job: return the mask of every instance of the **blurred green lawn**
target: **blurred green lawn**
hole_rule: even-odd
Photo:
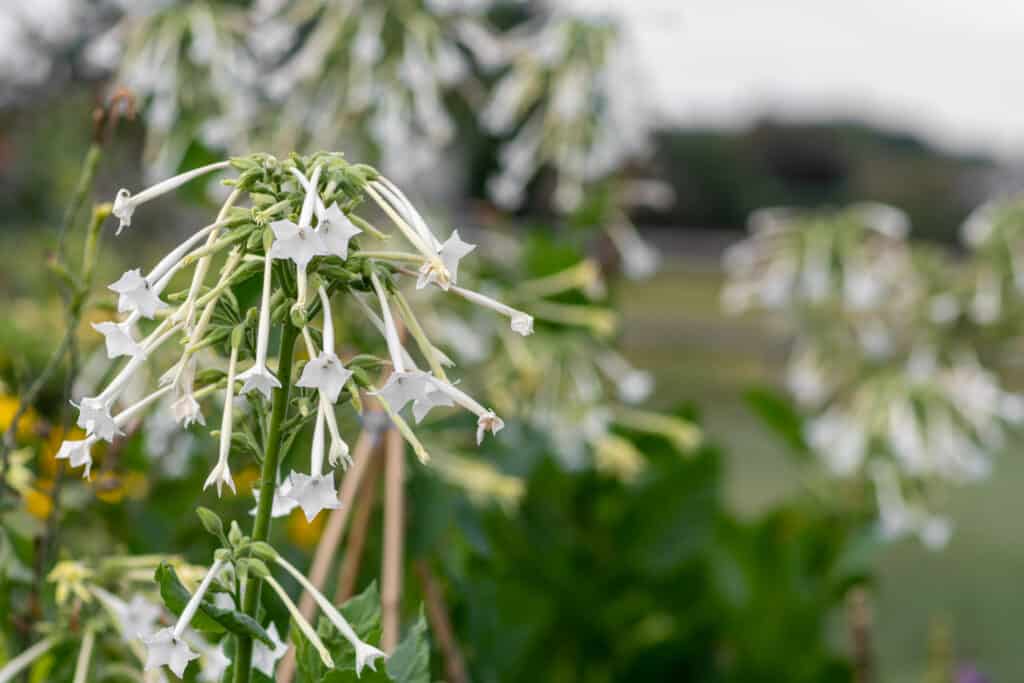
[[[1019,516],[1018,501],[1024,488],[1024,461],[1019,456],[1019,443],[1002,457],[990,482],[952,492],[948,506],[956,521],[956,532],[945,552],[931,553],[912,540],[886,548],[878,577],[874,635],[882,682],[923,682],[930,636],[947,626],[953,633],[956,661],[973,662],[994,681],[1024,680],[1020,624],[1024,622],[1024,594],[1017,591],[1017,579],[1024,575],[1024,518]],[[662,407],[683,400],[698,404],[710,439],[726,447],[729,465],[727,493],[731,505],[742,514],[752,514],[796,488],[797,466],[788,458],[781,443],[758,423],[741,398],[752,384],[779,383],[785,348],[785,336],[755,318],[730,318],[720,314],[718,297],[721,275],[707,258],[676,257],[669,260],[660,274],[647,282],[629,283],[622,292],[624,345],[629,358],[657,375],[656,403]]]

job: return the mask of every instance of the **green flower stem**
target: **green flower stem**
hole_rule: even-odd
[[[261,473],[260,492],[251,539],[255,541],[268,541],[281,443],[281,429],[287,410],[291,385],[291,375],[294,346],[299,333],[298,329],[285,322],[282,332],[278,371],[278,378],[282,386],[274,390],[271,416]],[[251,664],[253,645],[251,637],[239,636],[237,640],[234,675],[234,683],[249,683],[251,675]],[[257,619],[261,582],[250,576],[244,586],[242,605],[243,611],[252,618]]]

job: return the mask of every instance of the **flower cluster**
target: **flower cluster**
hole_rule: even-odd
[[[541,167],[549,165],[558,173],[554,205],[567,213],[577,208],[582,201],[584,184],[607,177],[625,161],[645,151],[652,118],[642,98],[634,94],[639,81],[626,56],[620,26],[608,16],[575,16],[559,9],[549,16],[542,14],[504,37],[508,67],[498,81],[481,116],[485,129],[506,139],[499,152],[500,172],[487,183],[491,196],[501,207],[516,208],[523,202],[525,189]]]
[[[346,402],[361,410],[361,391],[380,403],[423,461],[429,455],[400,414],[409,403],[417,423],[433,408],[459,406],[477,417],[477,441],[502,429],[503,420],[448,379],[444,366],[451,363],[428,338],[399,286],[402,277],[508,318],[510,329],[521,336],[532,333],[533,317],[485,295],[459,286],[459,262],[474,249],[454,231],[442,242],[397,186],[369,167],[351,164],[335,153],[283,160],[260,154],[217,163],[174,177],[139,193],[119,192],[113,209],[123,228],[131,224],[138,206],[201,175],[232,168],[240,174],[227,182],[234,189],[213,222],[192,234],[148,271],[132,269],[111,285],[122,319],[96,325],[111,359],[127,358],[103,389],[77,400],[78,422],[86,438],[63,443],[57,456],[89,475],[92,445],[119,438],[127,421],[163,399],[181,425],[204,424],[203,399],[223,393],[218,457],[205,486],[234,489],[229,456],[249,443],[258,455],[273,441],[271,399],[293,386],[290,403],[278,417],[287,438],[312,421],[313,437],[308,472],[294,471],[280,478],[274,507],[280,511],[301,507],[309,519],[338,504],[334,476],[325,466],[346,466],[349,448],[338,428],[337,408]],[[336,340],[333,308],[340,303],[379,332],[387,356],[359,353],[345,355]],[[156,389],[132,403],[123,400],[133,378],[175,338],[181,346]],[[363,244],[388,238],[356,211],[368,201],[389,218],[413,251],[372,251]],[[309,359],[292,373],[287,337],[300,338]],[[407,329],[428,369],[422,369],[404,345],[400,326]],[[244,284],[259,278],[259,299],[245,308]],[[369,373],[375,367],[389,367],[386,382],[378,388]],[[167,293],[176,275],[192,272],[180,291]],[[273,327],[279,328],[277,367],[271,357]],[[219,275],[211,285],[206,279],[222,257]],[[252,206],[239,206],[247,195]]]
[[[990,473],[992,457],[1003,447],[1008,432],[1024,421],[1024,400],[1004,389],[997,375],[988,368],[984,340],[976,331],[998,319],[1012,273],[1012,222],[997,220],[989,207],[969,218],[964,231],[972,248],[990,250],[996,256],[959,266],[927,249],[914,251],[905,240],[909,224],[902,212],[878,204],[861,204],[837,213],[810,213],[780,209],[761,210],[751,217],[752,237],[728,249],[724,260],[729,278],[723,291],[723,306],[734,313],[758,308],[785,317],[794,336],[786,374],[786,385],[807,416],[805,439],[832,473],[840,477],[865,476],[874,484],[883,534],[892,537],[915,533],[928,545],[939,548],[949,538],[950,521],[931,511],[937,490],[944,484],[974,481]],[[991,273],[971,282],[991,282],[991,286],[964,286],[963,272]],[[998,277],[990,262],[1004,263],[1007,269]]]
[[[144,105],[148,126],[148,160],[161,173],[177,167],[190,141],[196,138],[212,149],[238,151],[259,147],[276,151],[284,149],[368,145],[360,150],[393,176],[404,181],[439,161],[439,151],[453,141],[455,126],[444,100],[474,78],[474,66],[490,67],[501,60],[502,48],[480,16],[490,3],[477,0],[441,3],[423,1],[385,4],[356,0],[345,1],[305,0],[301,2],[203,3],[186,6],[134,2],[115,25],[92,41],[85,55],[91,65],[116,73],[116,80],[134,91]]]

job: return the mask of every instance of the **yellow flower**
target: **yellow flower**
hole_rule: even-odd
[[[14,416],[18,409],[19,403],[19,399],[14,396],[4,394],[0,394],[0,432],[5,432],[9,427]],[[30,407],[23,415],[19,422],[16,437],[21,440],[28,439],[34,434],[38,419],[36,412]]]
[[[93,480],[93,487],[97,498],[103,502],[113,504],[120,503],[124,498],[126,493],[123,481],[119,475],[113,472],[102,472]]]
[[[327,515],[318,515],[312,522],[308,522],[300,510],[296,509],[290,515],[288,521],[288,537],[297,546],[304,549],[311,549],[316,545],[322,533]]]
[[[239,495],[248,495],[259,478],[260,474],[258,469],[250,466],[243,469],[234,476],[234,479]]]
[[[62,561],[57,564],[47,577],[49,581],[57,584],[55,594],[56,600],[59,605],[63,605],[72,593],[84,602],[89,602],[92,596],[86,587],[86,582],[92,577],[93,572],[83,564],[73,561]]]
[[[26,511],[31,515],[37,519],[44,520],[48,519],[53,509],[53,505],[51,497],[35,488],[28,488],[23,493],[23,500]]]
[[[125,494],[129,499],[136,500],[143,500],[148,494],[150,489],[148,480],[144,474],[136,470],[125,472],[122,478],[123,487]]]

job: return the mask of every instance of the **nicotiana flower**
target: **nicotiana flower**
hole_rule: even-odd
[[[288,652],[288,645],[281,639],[275,623],[271,622],[266,631],[270,639],[274,643],[274,647],[270,648],[261,641],[255,641],[252,658],[252,667],[273,680],[276,663]]]
[[[420,270],[420,275],[417,282],[417,288],[422,288],[431,283],[436,283],[444,289],[458,281],[458,268],[462,259],[476,248],[476,245],[464,242],[459,236],[457,229],[450,236],[436,251],[444,267],[444,272],[438,269],[428,262],[423,265]],[[443,273],[447,271],[447,280]]]
[[[362,232],[341,210],[335,202],[325,209],[318,209],[318,223],[316,231],[319,235],[328,254],[337,256],[344,260],[348,258],[349,243],[351,239]]]
[[[77,420],[77,425],[85,430],[89,434],[109,442],[123,433],[111,415],[107,402],[99,398],[86,397],[82,399],[80,403],[74,405],[80,411]]]
[[[386,653],[360,639],[349,623],[327,598],[295,567],[275,552],[270,558],[294,577],[313,598],[330,622],[352,646],[355,651],[355,663],[357,677],[361,675],[363,669],[368,665],[371,670],[375,670],[375,662],[379,659],[386,659]]]
[[[270,400],[272,390],[281,386],[277,378],[267,369],[266,365],[270,331],[270,310],[272,267],[272,260],[269,256],[264,259],[263,285],[258,324],[256,358],[254,364],[237,378],[243,382],[242,394],[255,390],[259,391],[266,399]]]
[[[137,593],[127,602],[98,586],[93,586],[89,589],[94,593],[100,602],[114,617],[120,630],[124,641],[131,642],[140,637],[146,637],[154,633],[163,611],[161,607]]]
[[[204,483],[204,490],[212,485],[216,485],[219,498],[222,493],[222,488],[224,484],[228,485],[232,492],[236,492],[235,484],[231,476],[229,464],[233,425],[233,419],[234,389],[238,350],[238,345],[233,338],[231,346],[223,411],[219,439],[219,454],[217,463]]]
[[[133,196],[127,189],[118,190],[113,206],[112,213],[119,219],[120,223],[117,234],[125,227],[130,225],[135,210],[140,205],[174,190],[193,179],[214,171],[229,167],[230,162],[222,161],[192,170],[167,179]]]
[[[185,606],[174,626],[163,629],[142,640],[147,647],[146,671],[166,665],[177,676],[181,679],[189,662],[200,657],[199,653],[193,651],[184,639],[185,632],[196,612],[205,594],[225,563],[222,559],[215,559],[198,587]]]
[[[334,483],[334,477],[332,473],[312,475],[306,475],[299,472],[292,472],[288,477],[289,490],[286,496],[302,509],[307,521],[311,522],[322,510],[339,508],[338,493]]]
[[[330,307],[330,302],[325,290],[321,287],[319,293],[322,302],[323,318],[323,333],[324,345],[319,355],[307,362],[299,379],[295,386],[317,389],[331,405],[336,403],[343,387],[352,375],[351,371],[346,369],[334,351],[334,333]],[[311,343],[307,344],[312,347]]]
[[[500,314],[510,318],[511,330],[523,336],[528,336],[533,333],[533,316],[513,308],[480,293],[459,287],[453,286],[449,289],[469,301],[495,311]]]
[[[106,351],[109,360],[124,355],[134,357],[142,354],[142,347],[135,341],[132,331],[135,315],[126,320],[119,323],[109,321],[91,324],[93,328],[104,336]]]
[[[166,665],[177,677],[182,678],[189,662],[200,657],[198,653],[192,650],[186,642],[179,636],[174,635],[174,629],[168,627],[158,631],[152,635],[142,639],[147,648],[147,653],[145,667],[146,671],[157,669]]]

